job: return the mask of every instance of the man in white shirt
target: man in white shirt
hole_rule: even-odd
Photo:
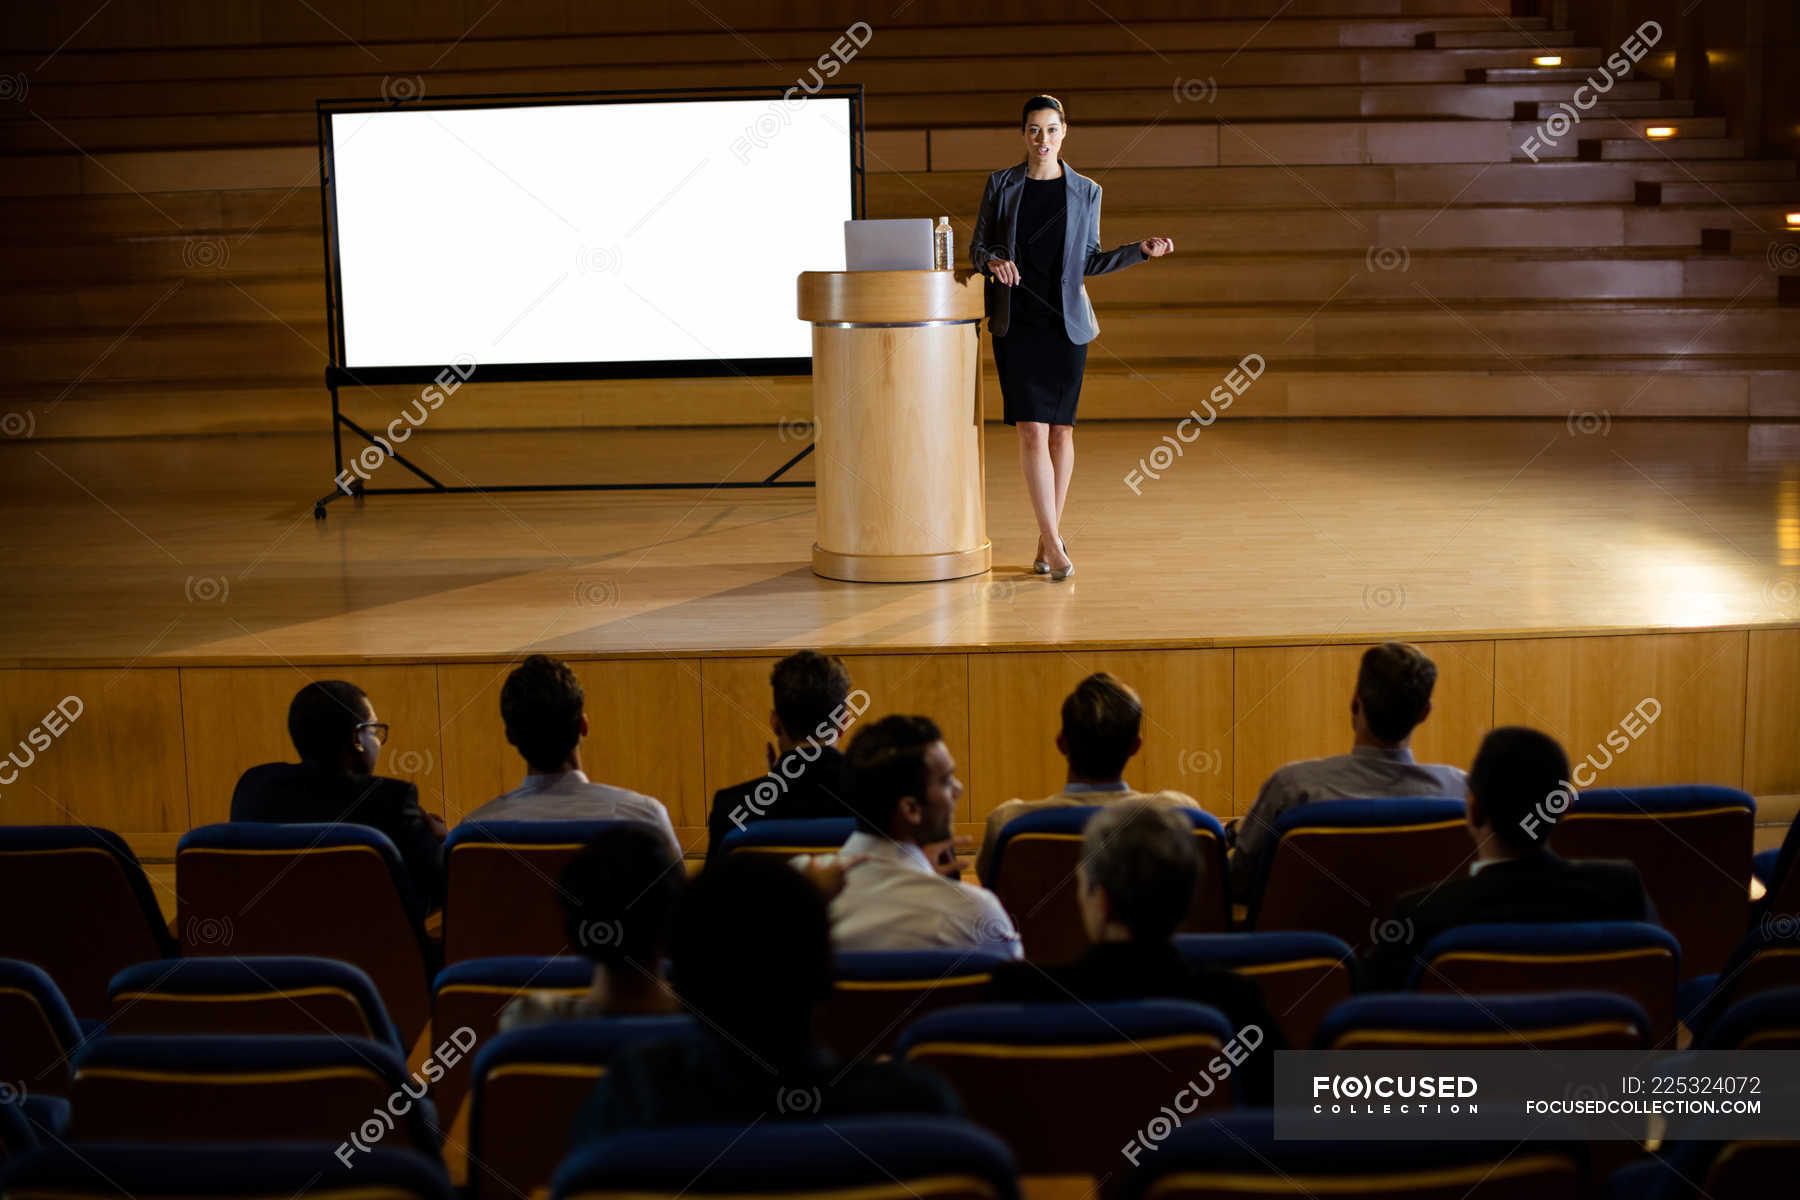
[[[964,788],[955,775],[955,764],[936,724],[926,717],[894,715],[862,728],[848,748],[849,801],[859,825],[834,858],[845,867],[843,887],[830,904],[833,947],[838,952],[956,948],[996,949],[1015,957],[1022,956],[1020,936],[999,900],[988,890],[941,876],[921,847],[950,840],[955,809]]]
[[[643,823],[662,833],[678,862],[683,852],[666,808],[656,799],[619,787],[591,782],[582,769],[580,741],[589,731],[583,687],[567,664],[544,655],[531,655],[509,675],[502,689],[500,706],[508,742],[518,748],[529,770],[520,786],[480,806],[464,818],[465,822],[509,820],[545,821],[618,819]]]

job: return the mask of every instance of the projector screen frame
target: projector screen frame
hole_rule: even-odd
[[[715,100],[784,101],[796,85],[758,87],[728,86],[569,92],[466,94],[401,99],[323,98],[316,100],[321,210],[329,350],[325,381],[331,400],[336,488],[315,503],[314,516],[323,519],[327,503],[345,496],[584,490],[632,490],[809,487],[814,483],[780,478],[813,450],[811,442],[763,480],[745,481],[537,484],[489,486],[453,486],[442,483],[341,411],[340,388],[434,383],[450,365],[348,367],[336,205],[336,182],[332,115],[398,111]],[[479,367],[461,386],[537,382],[809,375],[812,369],[811,356],[746,359],[703,359],[493,364]],[[866,212],[865,101],[863,84],[827,84],[806,93],[805,99],[848,99],[851,113],[849,147],[851,219],[861,219]],[[345,485],[344,429],[367,444],[382,447],[393,461],[424,481],[422,486],[370,487],[358,476]]]

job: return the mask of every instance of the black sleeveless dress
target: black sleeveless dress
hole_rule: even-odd
[[[1017,217],[1015,259],[1022,281],[1010,290],[1008,334],[992,339],[1003,399],[1005,424],[1014,425],[1021,421],[1074,425],[1088,346],[1075,344],[1067,337],[1062,300],[1063,249],[1066,226],[1067,179],[1063,177],[1051,180],[1026,179]]]

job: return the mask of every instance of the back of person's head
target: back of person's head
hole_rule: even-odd
[[[943,738],[935,722],[924,716],[891,715],[863,727],[852,737],[846,756],[850,790],[849,805],[861,829],[878,834],[889,833],[900,801],[908,796],[924,801],[930,777],[926,756],[932,746]]]
[[[731,854],[709,865],[686,887],[676,911],[670,950],[674,988],[685,1004],[699,1015],[702,1025],[755,1052],[777,1057],[800,1053],[810,1042],[812,1009],[829,994],[833,970],[827,901],[809,879],[779,859],[755,854]]]
[[[1063,743],[1071,772],[1085,780],[1107,781],[1118,779],[1139,744],[1143,708],[1138,694],[1132,688],[1105,671],[1085,677],[1065,699],[1061,709]]]
[[[573,671],[563,662],[540,653],[529,656],[509,674],[501,690],[500,705],[507,741],[516,747],[532,770],[547,773],[561,770],[581,737],[580,724],[584,709],[584,691]]]
[[[673,912],[686,878],[683,867],[662,833],[642,824],[622,824],[597,834],[564,868],[557,883],[565,911],[565,929],[569,944],[598,964],[611,967],[636,965],[657,976],[668,943]]]
[[[1369,648],[1362,657],[1356,684],[1356,692],[1367,727],[1373,736],[1388,744],[1404,741],[1424,718],[1429,708],[1437,673],[1435,663],[1417,647],[1407,643],[1390,642]]]
[[[295,695],[288,710],[287,723],[291,740],[303,760],[316,763],[335,764],[346,750],[354,749],[357,725],[365,720],[368,709],[367,696],[361,688],[346,681],[328,680],[309,683]]]
[[[1484,737],[1467,775],[1467,786],[1494,837],[1509,849],[1518,852],[1544,849],[1555,822],[1573,798],[1568,757],[1558,742],[1543,732],[1520,725],[1494,728]]]
[[[806,649],[777,661],[771,673],[774,711],[787,737],[798,744],[810,736],[818,736],[823,742],[834,739],[838,731],[833,718],[841,713],[851,691],[851,679],[842,659]]]
[[[1183,814],[1144,802],[1125,802],[1102,807],[1084,827],[1080,862],[1088,887],[1106,893],[1112,919],[1127,927],[1136,942],[1168,941],[1179,927],[1193,902],[1203,868],[1192,825]]]

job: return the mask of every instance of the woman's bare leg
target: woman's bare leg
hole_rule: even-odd
[[[1041,558],[1053,568],[1065,567],[1069,561],[1061,550],[1057,518],[1058,498],[1055,473],[1049,447],[1049,427],[1046,423],[1021,421],[1017,424],[1021,463],[1033,511],[1039,530],[1039,547]]]
[[[1052,464],[1054,482],[1056,525],[1060,529],[1074,462],[1073,425],[1051,424],[1048,429],[1048,451]]]

